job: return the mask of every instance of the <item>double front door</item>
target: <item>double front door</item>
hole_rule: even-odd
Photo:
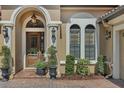
[[[34,67],[35,64],[38,59],[37,54],[40,50],[41,53],[44,53],[44,32],[27,32],[26,35],[26,67]]]

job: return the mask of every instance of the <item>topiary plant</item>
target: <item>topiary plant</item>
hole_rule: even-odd
[[[2,67],[0,68],[5,69],[9,69],[10,65],[11,57],[10,49],[6,46],[3,46],[2,49],[2,53],[1,54],[3,57],[1,61],[2,63]]]
[[[76,69],[76,72],[77,74],[85,76],[85,75],[89,75],[90,73],[88,65],[89,65],[90,61],[86,59],[82,59],[78,60],[78,61]]]
[[[57,52],[56,47],[52,46],[48,48],[49,60],[49,66],[56,66],[57,64],[57,59],[56,54]]]
[[[67,55],[66,58],[65,70],[65,74],[68,75],[73,75],[74,73],[74,69],[75,57],[70,55]]]

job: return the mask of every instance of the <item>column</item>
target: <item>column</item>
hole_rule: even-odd
[[[113,78],[115,79],[119,79],[120,78],[119,74],[120,76],[120,59],[119,61],[120,57],[119,53],[120,55],[119,50],[119,44],[120,46],[119,39],[119,31],[115,31],[114,29],[113,34]]]

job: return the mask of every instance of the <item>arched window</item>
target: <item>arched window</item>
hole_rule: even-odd
[[[31,22],[33,21],[31,20],[26,24],[26,28],[44,28],[44,26],[43,22],[42,22],[39,20],[37,18],[35,23]]]
[[[75,58],[80,58],[80,28],[77,24],[73,24],[70,28],[70,55],[75,56]]]
[[[86,26],[85,31],[85,58],[91,60],[95,60],[95,27],[92,25],[90,24]]]

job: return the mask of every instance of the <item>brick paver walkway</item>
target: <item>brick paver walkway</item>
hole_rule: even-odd
[[[8,88],[117,88],[119,87],[108,80],[104,79],[88,80],[52,80],[44,78],[42,79],[14,79],[7,82],[4,82],[0,81],[0,87],[3,88],[1,87]]]

